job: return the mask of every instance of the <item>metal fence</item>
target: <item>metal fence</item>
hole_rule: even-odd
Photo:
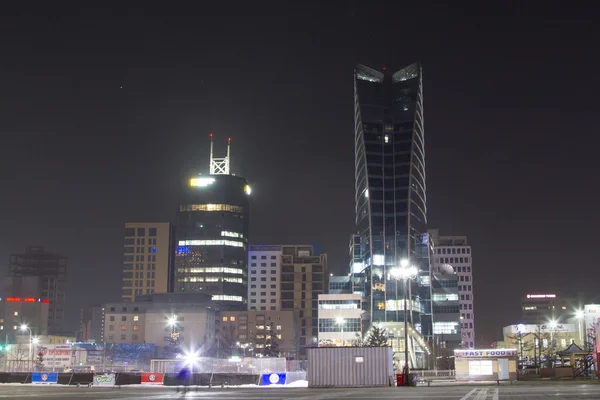
[[[192,369],[194,373],[220,373],[258,375],[258,374],[274,372],[302,372],[303,363],[288,362],[285,358],[255,358],[225,359],[205,357],[201,357],[194,361]],[[165,360],[161,360],[155,359],[150,361],[150,372],[157,373],[175,373],[181,370],[187,363],[185,359]]]
[[[455,376],[455,370],[422,370],[420,371],[413,371],[416,372],[420,377],[429,378],[433,378],[437,377],[442,378],[454,378]]]

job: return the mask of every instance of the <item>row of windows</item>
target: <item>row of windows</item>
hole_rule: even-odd
[[[145,247],[140,247],[126,246],[124,249],[124,253],[126,254],[139,253],[145,253]],[[147,247],[148,253],[156,253],[156,247]]]
[[[121,325],[121,331],[127,331],[127,325]],[[114,331],[115,329],[115,325],[109,325],[109,331]],[[139,330],[139,325],[133,325],[133,330],[135,331]]]
[[[145,256],[143,255],[135,255],[135,259],[133,255],[124,255],[124,262],[135,262],[144,262],[145,260]],[[156,255],[148,255],[148,257],[147,261],[152,262],[156,262]]]
[[[266,306],[260,306],[259,310],[265,311],[267,310]],[[275,306],[270,306],[270,310],[273,311],[274,311],[278,308]],[[249,310],[257,310],[257,307],[255,306],[250,306]],[[241,339],[241,334],[240,337]]]
[[[257,292],[250,292],[251,297],[252,296],[256,296],[257,294]],[[266,296],[266,292],[260,292],[260,296]],[[270,292],[271,297],[272,296],[276,296],[276,292]]]
[[[348,281],[346,282],[330,282],[329,285],[330,290],[344,290],[350,287],[350,282]]]
[[[467,294],[466,295],[462,294],[460,296],[460,300],[471,300],[471,295]]]
[[[440,258],[436,258],[435,262],[438,263],[454,264],[457,263],[469,263],[471,258],[467,257],[442,257]]]
[[[126,237],[130,237],[135,236],[142,237],[146,236],[146,228],[125,228],[125,235]],[[157,228],[149,228],[148,231],[148,236],[153,237],[157,236]]]
[[[252,282],[258,281],[256,277],[251,277],[250,280]],[[266,282],[266,277],[261,277],[260,280],[262,282]],[[271,276],[270,281],[277,281],[277,279],[276,277],[272,277]]]
[[[244,269],[225,267],[197,267],[193,268],[178,268],[177,272],[181,274],[186,273],[186,274],[207,273],[218,273],[237,274],[242,275],[244,271],[242,270]]]
[[[457,322],[434,322],[433,325],[433,332],[435,335],[448,334],[457,334],[460,332],[458,331],[459,323]]]
[[[180,206],[180,211],[224,211],[240,213],[244,213],[244,207],[240,206],[225,204],[192,204],[188,205],[184,205]]]
[[[176,282],[224,282],[239,283],[243,283],[243,278],[237,277],[198,277],[192,276],[194,277],[188,277],[178,278]]]
[[[466,281],[470,281],[471,279],[471,277],[469,276],[462,276],[462,274],[459,278],[460,281],[462,282]]]
[[[126,341],[127,340],[127,336],[126,334],[122,334],[120,337],[120,338],[122,341]],[[133,341],[138,340],[138,335],[136,334],[132,334],[131,339]],[[108,341],[114,341],[114,336],[115,335],[112,334],[108,335]],[[180,336],[179,339],[182,340],[184,339]]]
[[[461,328],[466,329],[472,329],[473,327],[473,323],[471,322],[467,323],[463,323],[461,324]]]
[[[272,260],[276,260],[277,258],[277,256],[275,255],[271,255],[270,258]],[[262,255],[261,258],[261,260],[266,260],[267,258],[267,256],[266,255]],[[252,255],[251,258],[253,260],[257,260],[257,256],[256,255]]]
[[[361,309],[361,300],[319,300],[319,309]]]
[[[466,309],[471,310],[473,309],[473,304],[471,303],[467,304],[459,304],[460,311],[461,310],[468,310]]]
[[[250,285],[251,290],[252,289],[254,289],[258,286],[255,284],[254,284]],[[271,289],[275,289],[276,288],[276,284],[271,284],[270,287]],[[261,284],[261,289],[265,289],[266,288],[266,284]]]
[[[459,248],[438,248],[436,252],[438,254],[470,254],[470,248],[466,247],[461,247]]]
[[[152,263],[148,263],[147,265],[139,263],[135,263],[137,264],[124,264],[124,270],[133,270],[140,271],[144,270],[145,266],[147,270],[154,271],[156,270],[156,264]]]
[[[178,244],[180,246],[222,246],[241,247],[245,247],[245,244],[242,242],[231,240],[188,240],[184,241],[179,241]]]
[[[124,288],[131,287],[142,287],[144,286],[143,282],[145,281],[141,280],[133,280],[135,281],[129,280],[124,280],[123,282],[123,286]],[[154,287],[155,285],[155,280],[146,280],[146,286],[149,287]]]
[[[470,285],[459,285],[458,290],[461,291],[467,291],[471,292],[472,290],[472,286]]]
[[[257,270],[250,270],[251,274],[257,274]],[[272,274],[276,274],[278,272],[275,270],[270,270],[271,275]],[[260,274],[267,274],[267,271],[265,270],[261,270]]]
[[[458,299],[458,294],[452,293],[434,293],[432,296],[432,300],[437,302],[438,301],[457,301]]]
[[[145,238],[136,238],[138,239],[130,238],[126,238],[124,241],[125,246],[132,246],[134,245],[143,246],[147,243]],[[149,238],[147,241],[148,245],[153,245],[155,246],[157,242],[157,238]]]
[[[318,320],[318,332],[361,332],[361,318],[346,318],[339,320],[335,318],[324,318]]]
[[[250,299],[250,303],[254,304],[258,301],[255,299]],[[266,304],[266,299],[260,299],[260,303],[264,304],[265,302]],[[277,303],[276,299],[270,299],[270,303]]]
[[[466,266],[459,266],[454,269],[458,272],[471,272],[471,268],[470,266],[464,267]]]
[[[277,265],[277,263],[270,263],[270,267],[276,267]],[[257,265],[257,263],[251,263],[250,267],[256,267]],[[267,267],[267,263],[261,263],[261,267]]]
[[[471,313],[461,313],[461,317],[464,319],[471,320]]]

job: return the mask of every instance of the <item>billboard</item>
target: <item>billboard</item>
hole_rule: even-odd
[[[143,372],[141,378],[141,383],[144,384],[155,384],[162,385],[164,382],[164,374],[162,373],[151,373]]]
[[[50,344],[46,345],[41,345],[36,347],[35,354],[36,361],[41,355],[42,361],[41,363],[44,369],[63,370],[72,366],[72,346],[68,344],[53,345]]]
[[[116,382],[116,377],[114,373],[110,374],[100,374],[94,375],[93,381],[93,385],[98,386],[114,386]]]
[[[58,381],[58,373],[56,372],[32,372],[31,375],[31,382],[34,384],[56,384]]]

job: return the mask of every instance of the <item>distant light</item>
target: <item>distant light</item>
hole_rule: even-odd
[[[40,339],[36,337],[37,338],[33,338],[32,341],[32,343],[37,345],[38,343],[39,345]]]
[[[248,195],[252,194],[251,193],[251,188],[247,183],[244,187],[244,192]]]
[[[231,141],[231,138],[228,138],[228,141]]]
[[[576,311],[576,315],[575,313],[576,318],[583,318],[585,314],[583,310],[580,310]]]
[[[342,325],[345,323],[345,319],[341,317],[337,317],[336,319],[336,323]]]
[[[195,187],[205,187],[210,185],[214,183],[216,179],[212,178],[206,177],[201,177],[199,178],[192,178],[190,181],[190,186]]]
[[[208,136],[213,137],[213,133],[212,132],[208,134],[210,135]]]
[[[26,324],[22,324],[20,327],[20,330],[23,331],[28,330],[28,326]]]
[[[387,69],[386,65],[385,67],[384,65],[382,68],[383,71],[386,71]]]
[[[556,295],[554,294],[527,294],[526,298],[556,298]]]

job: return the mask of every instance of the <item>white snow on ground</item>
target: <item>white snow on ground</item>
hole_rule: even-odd
[[[299,380],[282,386],[281,384],[267,385],[263,386],[254,384],[232,385],[226,385],[225,388],[258,388],[256,389],[265,388],[307,388],[309,383],[305,380]],[[25,384],[17,383],[0,383],[1,386],[31,386],[42,387],[55,386],[77,388],[77,385],[40,384],[33,384],[29,383]],[[166,386],[154,384],[131,384],[129,385],[122,385],[123,388],[149,388],[154,389],[158,388],[173,389],[178,386]],[[93,388],[115,388],[115,386],[96,386]],[[214,385],[211,389],[219,389],[221,385]],[[208,386],[198,386],[199,389],[209,389]],[[188,388],[196,390],[196,386],[189,386]],[[81,385],[81,388],[87,387],[87,385]]]

